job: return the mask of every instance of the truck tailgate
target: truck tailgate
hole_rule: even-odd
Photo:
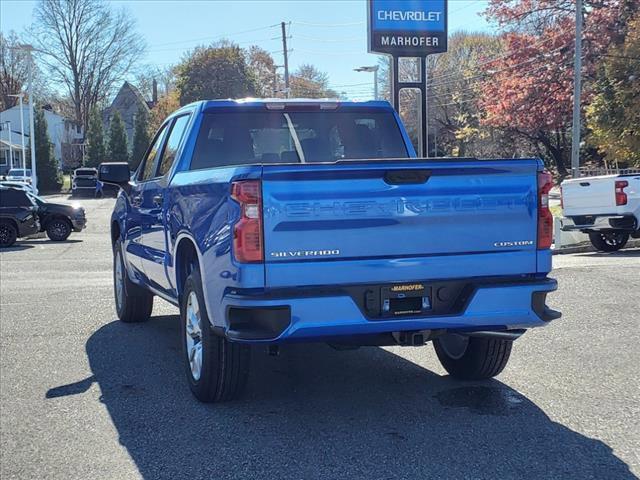
[[[349,161],[327,164],[265,165],[263,171],[263,203],[266,287],[396,282],[403,281],[525,274],[536,272],[537,196],[537,172],[539,165],[535,159],[478,161],[461,159],[442,161],[417,160]]]
[[[604,176],[600,177],[587,177],[568,180],[562,183],[562,192],[563,208],[565,215],[579,215],[605,213],[611,213],[616,211],[615,194],[614,184],[618,176]]]

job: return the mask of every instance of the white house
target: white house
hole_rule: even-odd
[[[50,140],[53,146],[54,157],[58,160],[60,167],[73,164],[77,162],[84,135],[81,127],[73,121],[55,113],[49,108],[43,107]],[[3,127],[0,133],[0,171],[10,168],[8,164],[10,156],[7,146],[9,142],[15,146],[20,146],[22,141],[22,128],[20,122],[20,107],[17,105],[0,113],[0,123]],[[24,144],[28,150],[30,143],[30,128],[28,103],[23,104],[24,130]],[[21,152],[13,150],[14,166],[19,167],[18,160],[21,156]],[[7,127],[10,122],[11,135]],[[29,155],[26,160],[29,164]]]

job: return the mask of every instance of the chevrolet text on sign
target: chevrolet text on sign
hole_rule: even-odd
[[[369,52],[384,53],[399,56],[424,56],[435,53],[445,52],[447,48],[447,0],[369,0]]]

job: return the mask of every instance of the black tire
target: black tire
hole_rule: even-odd
[[[613,252],[619,250],[625,246],[629,239],[629,233],[617,231],[609,231],[607,232],[595,232],[589,233],[589,237],[592,244],[597,250],[607,252]]]
[[[46,228],[47,235],[51,241],[65,241],[70,235],[72,230],[72,226],[69,220],[65,218],[61,217],[56,217],[48,221]]]
[[[464,337],[460,335],[448,334],[433,341],[436,353],[443,367],[453,377],[466,380],[478,380],[491,378],[497,376],[505,368],[510,356],[513,341],[474,337]],[[458,350],[451,346],[451,341],[460,342]]]
[[[232,342],[221,336],[216,335],[211,326],[204,302],[204,298],[199,270],[195,268],[186,280],[180,306],[181,330],[183,358],[187,378],[191,391],[198,400],[205,403],[230,401],[240,397],[245,387],[249,372],[250,356],[250,349],[248,345]],[[201,343],[201,365],[199,375],[195,375],[192,371],[190,360],[190,352],[187,343],[187,310],[192,294],[198,301],[200,329],[199,339],[193,331],[190,337],[194,344]]]
[[[153,306],[153,294],[132,282],[129,278],[125,268],[122,244],[119,238],[114,245],[114,266],[113,270],[114,280],[114,295],[117,315],[122,322],[129,323],[138,323],[148,321],[151,315]],[[122,281],[120,295],[118,291],[118,282]],[[118,278],[118,271],[121,275],[120,281]]]
[[[7,248],[11,246],[16,242],[18,233],[16,226],[10,221],[4,220],[0,220],[0,248]]]

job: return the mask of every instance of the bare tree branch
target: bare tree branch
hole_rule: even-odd
[[[40,54],[42,62],[51,76],[51,80],[65,86],[68,95],[72,102],[76,121],[87,128],[90,110],[96,105],[106,100],[116,85],[121,82],[144,51],[144,41],[135,31],[135,21],[123,10],[115,13],[104,0],[41,0],[35,12],[35,27],[32,32],[32,42]]]

